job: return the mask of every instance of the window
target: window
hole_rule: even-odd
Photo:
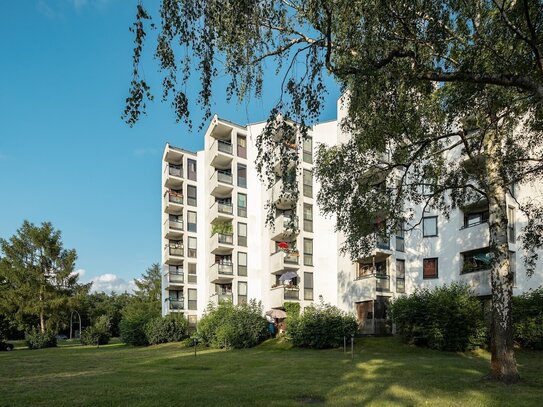
[[[466,228],[478,225],[487,222],[489,217],[489,211],[488,207],[482,207],[478,208],[475,208],[464,211],[464,228]]]
[[[247,186],[247,174],[246,165],[241,164],[237,164],[237,184],[239,187],[246,188]]]
[[[312,198],[313,196],[313,179],[312,172],[309,170],[304,169],[303,172],[303,195],[306,197]]]
[[[423,259],[423,278],[426,279],[438,278],[438,258],[425,258],[427,259]]]
[[[403,260],[396,260],[396,292],[399,293],[405,293],[405,261]]]
[[[492,260],[489,248],[485,248],[483,249],[475,250],[463,253],[462,254],[463,261],[462,266],[462,274],[480,271],[487,270],[491,268]]]
[[[238,203],[237,216],[246,218],[247,216],[247,196],[246,194],[238,193]]]
[[[238,275],[241,276],[247,276],[247,253],[242,252],[238,252],[237,257],[238,271]]]
[[[307,163],[311,164],[313,163],[312,152],[312,138],[310,137],[305,137],[303,141],[303,161]]]
[[[311,239],[304,238],[303,240],[304,260],[304,265],[308,266],[312,266],[313,264],[313,240]]]
[[[189,289],[187,290],[188,294],[188,310],[197,310],[197,290],[195,289]]]
[[[508,207],[508,233],[509,241],[510,243],[514,243],[516,242],[515,223],[515,208],[513,207]]]
[[[196,264],[194,263],[188,263],[188,283],[191,284],[195,284],[197,283]]]
[[[197,232],[197,212],[187,211],[187,220],[188,218],[187,228],[188,232]]]
[[[183,219],[182,215],[174,215],[170,214],[169,217],[169,226],[171,229],[182,230],[183,230]]]
[[[243,223],[238,223],[238,245],[247,247],[247,224]]]
[[[304,231],[311,232],[313,232],[313,214],[312,205],[310,204],[305,204],[305,202],[303,207],[304,227]]]
[[[423,237],[434,237],[438,235],[437,226],[437,216],[432,216],[430,217],[423,217]]]
[[[404,239],[405,235],[404,226],[402,225],[401,229],[396,232],[396,250],[400,252],[404,252],[405,250],[405,241]]]
[[[304,272],[304,300],[313,300],[313,273]]]
[[[196,237],[188,237],[188,254],[187,252],[188,257],[192,258],[196,258],[197,256],[197,241]]]
[[[197,206],[197,190],[196,186],[188,185],[187,186],[187,204],[193,206]]]
[[[423,180],[421,186],[421,191],[422,195],[427,196],[431,196],[434,194],[435,186],[432,182],[431,180]]]
[[[243,282],[239,281],[238,284],[238,304],[243,304],[247,303],[247,282]]]
[[[187,162],[188,166],[187,171],[187,178],[190,180],[197,181],[197,172],[196,161],[191,159],[188,159]]]
[[[237,139],[237,153],[238,157],[242,158],[246,158],[247,157],[246,144],[246,137],[238,134]]]
[[[509,253],[510,271],[512,275],[513,283],[513,287],[516,287],[516,253],[511,251]]]

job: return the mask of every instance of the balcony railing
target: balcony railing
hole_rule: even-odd
[[[289,254],[284,257],[284,263],[291,264],[299,264],[299,256]]]
[[[233,264],[231,263],[222,263],[218,262],[220,263],[216,263],[218,268],[218,274],[225,275],[233,275]]]
[[[232,245],[233,243],[233,234],[228,234],[218,233],[218,242],[221,244],[227,244]]]
[[[390,279],[388,275],[375,274],[376,280],[376,291],[390,291]]]
[[[183,167],[178,165],[171,164],[170,163],[168,173],[169,171],[169,175],[180,177],[182,177],[183,171]]]
[[[231,203],[230,204],[222,203],[218,203],[218,212],[231,215],[233,214],[233,207]]]
[[[182,246],[170,246],[169,249],[169,253],[170,255],[179,256],[183,256],[184,252],[184,247]]]
[[[217,295],[217,299],[219,303],[229,302],[233,302],[233,294],[231,293],[218,293]]]
[[[181,270],[173,271],[169,271],[168,276],[169,282],[172,283],[183,284],[184,282],[184,273],[182,269]]]
[[[217,170],[218,176],[217,180],[220,182],[230,184],[234,183],[233,182],[233,180],[231,172],[229,172],[222,170]]]
[[[232,145],[231,143],[223,140],[218,140],[218,150],[224,153],[228,154],[232,154],[233,150]]]
[[[183,310],[184,308],[184,299],[182,298],[178,298],[174,299],[169,299],[169,309],[172,310]]]
[[[167,221],[170,229],[181,230],[181,231],[184,230],[184,224],[182,220],[174,220],[170,219]]]
[[[183,204],[183,196],[178,194],[175,194],[170,192],[169,194],[168,192],[168,201],[170,202],[179,204]]]
[[[299,300],[299,287],[284,287],[284,299],[287,300]]]

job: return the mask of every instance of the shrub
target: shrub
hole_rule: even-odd
[[[110,330],[110,321],[108,316],[102,314],[97,320],[93,326],[87,328],[82,332],[81,337],[81,344],[86,345],[103,345],[108,344],[111,337]]]
[[[39,349],[57,346],[57,342],[55,333],[47,330],[44,334],[39,330],[33,327],[30,331],[26,332],[25,336],[25,340],[27,345],[30,349]]]
[[[484,324],[482,305],[473,295],[466,285],[454,283],[448,286],[437,287],[433,289],[419,289],[409,296],[396,299],[390,306],[392,317],[395,324],[397,333],[407,342],[421,346],[427,346],[433,349],[455,351],[463,351],[469,348],[482,345],[486,340],[487,334]]]
[[[120,323],[120,337],[122,342],[136,346],[141,346],[148,345],[148,341],[145,329],[146,325],[154,318],[159,317],[159,312],[148,304],[144,302],[133,302],[126,306],[123,312],[123,316]]]
[[[543,349],[543,286],[537,289],[528,291],[522,295],[513,298],[513,312],[514,338],[516,342],[524,348]]]
[[[287,313],[287,317],[295,317],[299,316],[301,307],[299,302],[285,302],[284,304],[285,312]]]
[[[247,348],[255,346],[263,340],[266,336],[266,328],[267,324],[266,320],[262,315],[262,309],[261,304],[252,299],[249,303],[235,306],[230,303],[225,303],[215,307],[210,305],[206,314],[200,321],[198,325],[198,337],[200,342],[208,346],[219,347]]]
[[[180,341],[187,336],[188,328],[188,322],[183,315],[174,314],[170,314],[164,317],[157,317],[148,322],[145,328],[145,332],[147,337],[147,341],[152,345],[157,344],[171,342],[176,342]]]
[[[297,317],[290,318],[287,327],[287,334],[294,346],[319,349],[339,347],[343,342],[343,336],[350,336],[356,332],[357,328],[357,323],[355,317],[344,312],[338,308],[329,304],[320,303],[320,305],[308,307],[304,310],[303,314]]]

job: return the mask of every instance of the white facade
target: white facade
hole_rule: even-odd
[[[394,236],[377,247],[372,256],[355,263],[339,253],[343,237],[334,230],[335,218],[321,216],[316,201],[319,185],[313,180],[311,187],[303,185],[303,176],[299,177],[299,199],[295,202],[281,200],[273,231],[265,225],[267,201],[277,199],[277,185],[270,190],[260,181],[255,166],[257,153],[256,138],[263,131],[264,123],[242,126],[220,119],[215,115],[205,135],[204,151],[193,153],[166,144],[162,162],[163,207],[162,214],[163,314],[182,311],[193,325],[201,317],[209,303],[228,299],[235,304],[252,299],[262,300],[263,309],[282,308],[285,302],[299,302],[302,308],[322,299],[358,316],[362,332],[375,333],[386,331],[384,315],[388,298],[412,292],[417,287],[431,287],[462,280],[472,287],[478,296],[490,295],[489,271],[483,267],[489,236],[484,209],[471,208],[469,214],[456,209],[447,220],[436,213],[423,213],[427,224],[401,236]],[[543,200],[543,185],[524,185],[516,190],[516,199],[509,197],[510,214],[515,217],[510,243],[516,278],[514,294],[543,285],[542,260],[537,264],[537,271],[531,279],[526,277],[518,235],[526,221],[517,207],[526,198]],[[313,148],[320,143],[332,145],[346,141],[336,120],[316,125],[311,131]],[[299,148],[301,168],[310,172],[313,160]],[[299,233],[287,233],[282,224],[291,220],[297,217]],[[299,255],[287,255],[276,247],[279,242],[298,249]],[[286,284],[278,279],[287,271],[298,276]],[[190,222],[196,215],[196,223]]]

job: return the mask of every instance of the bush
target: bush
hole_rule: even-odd
[[[444,286],[431,289],[419,289],[409,296],[396,299],[390,306],[393,321],[396,325],[396,331],[406,342],[420,346],[427,346],[433,349],[453,351],[462,351],[486,343],[487,334],[484,324],[482,304],[474,297],[466,285],[454,283],[449,286]]]
[[[57,346],[57,342],[55,333],[47,330],[44,334],[39,330],[33,327],[30,331],[26,332],[25,336],[25,340],[27,345],[29,349],[39,349]]]
[[[538,289],[529,291],[517,297],[513,297],[513,313],[514,335],[515,342],[525,348],[537,349],[539,350],[543,349],[543,287],[539,287]]]
[[[290,317],[295,317],[299,316],[301,308],[300,303],[296,302],[285,302],[284,304],[285,312],[287,313],[287,317],[292,318]]]
[[[120,323],[120,340],[125,343],[136,346],[144,346],[149,344],[145,330],[146,325],[154,318],[159,317],[159,312],[148,304],[144,302],[133,302],[126,306],[123,312],[123,316]]]
[[[358,326],[354,316],[347,314],[336,307],[329,304],[320,303],[320,305],[308,307],[304,310],[303,314],[297,317],[290,318],[287,327],[287,334],[294,346],[301,347],[307,347],[317,349],[332,348],[339,347],[343,342],[343,336],[350,336],[356,332]]]
[[[108,344],[111,337],[110,330],[110,321],[108,316],[104,315],[99,317],[94,325],[85,329],[81,335],[81,344],[86,345],[103,345]]]
[[[183,315],[173,314],[166,315],[168,316],[155,318],[148,322],[145,328],[145,332],[147,337],[147,340],[151,345],[170,342],[179,342],[187,336],[188,328],[188,322]]]
[[[222,304],[217,307],[209,306],[206,314],[200,321],[198,325],[198,337],[201,343],[207,346],[218,347],[248,348],[257,345],[265,339],[267,323],[265,318],[262,315],[262,309],[261,304],[252,299],[249,303],[235,306],[230,303],[226,303]]]

